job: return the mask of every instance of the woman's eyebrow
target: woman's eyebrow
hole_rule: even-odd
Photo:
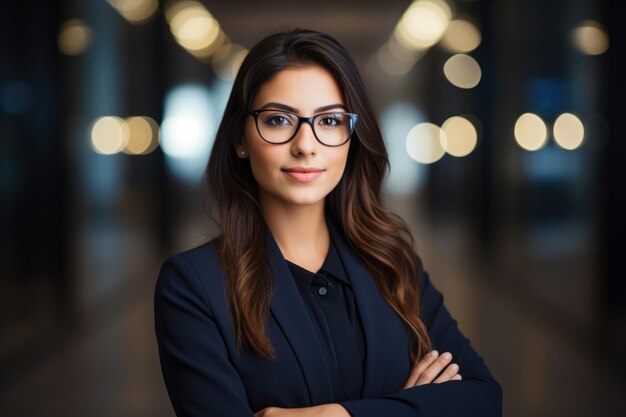
[[[345,106],[342,104],[331,104],[329,105],[323,106],[314,110],[315,113],[317,113],[333,109],[338,108],[340,108],[345,110]]]
[[[270,102],[263,105],[260,109],[270,108],[274,108],[289,111],[295,113],[299,113],[297,109],[291,106],[282,103],[274,102]],[[314,113],[317,113],[333,109],[340,108],[345,110],[345,105],[341,104],[329,104],[331,105],[326,105],[318,108],[314,110]]]

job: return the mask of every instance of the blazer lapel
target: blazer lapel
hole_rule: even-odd
[[[362,393],[362,398],[370,398],[378,396],[381,392],[385,374],[385,367],[386,359],[391,352],[388,346],[389,341],[393,339],[389,333],[387,323],[394,319],[390,314],[395,314],[378,290],[375,282],[364,265],[352,250],[344,238],[343,234],[331,220],[327,219],[327,223],[334,243],[350,279],[364,331],[366,346],[366,365],[364,371],[364,377]]]
[[[291,346],[299,363],[307,384],[312,405],[332,402],[331,378],[328,369],[320,364],[319,358],[323,358],[323,349],[315,335],[315,331],[295,283],[284,258],[270,231],[268,231],[266,241],[271,265],[275,275],[275,290],[270,303],[270,310]]]

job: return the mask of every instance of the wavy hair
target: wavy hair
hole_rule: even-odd
[[[339,183],[326,198],[326,211],[342,230],[350,246],[364,263],[385,299],[410,329],[411,361],[419,359],[432,348],[426,327],[419,315],[420,310],[419,277],[422,266],[414,250],[415,244],[407,226],[401,219],[384,208],[381,199],[381,184],[389,164],[386,150],[380,130],[354,62],[343,47],[329,35],[308,30],[296,29],[267,36],[251,49],[239,69],[211,153],[206,171],[207,183],[217,209],[217,221],[222,231],[218,239],[218,259],[225,274],[233,324],[239,349],[244,345],[267,359],[275,358],[275,350],[265,330],[275,279],[268,259],[264,236],[268,230],[261,213],[258,197],[258,185],[252,173],[248,159],[237,158],[236,147],[244,139],[246,122],[254,98],[262,85],[283,69],[315,65],[324,68],[336,79],[344,97],[347,110],[358,114],[359,119],[352,137],[345,171]]]

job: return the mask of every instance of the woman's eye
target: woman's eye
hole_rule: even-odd
[[[320,119],[320,125],[327,126],[338,126],[342,124],[342,120],[340,116],[326,116]]]
[[[285,115],[278,114],[274,114],[269,116],[264,119],[264,123],[271,126],[282,126],[291,124],[291,119]]]

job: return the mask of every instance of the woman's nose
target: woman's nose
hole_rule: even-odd
[[[292,153],[295,155],[302,155],[315,154],[317,149],[318,143],[313,131],[313,126],[309,123],[303,122],[296,133],[296,135],[292,141]]]

